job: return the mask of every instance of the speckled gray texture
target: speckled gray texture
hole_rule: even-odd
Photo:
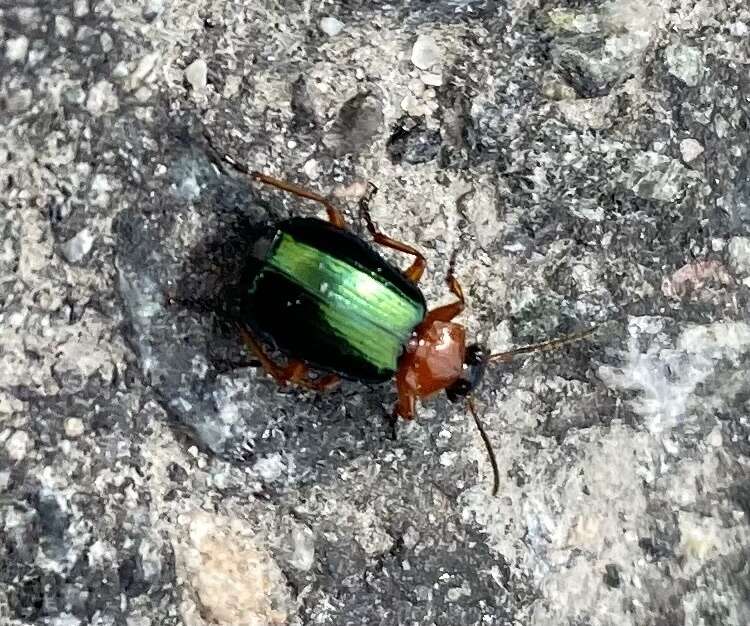
[[[458,0],[341,3],[150,0],[130,1],[0,3],[0,449],[0,623],[9,625],[436,624],[719,626],[750,624],[750,297],[750,11],[743,0],[622,0],[615,2],[505,2]],[[497,351],[609,320],[590,341],[492,370],[476,398],[501,465],[500,495],[490,498],[491,475],[481,442],[462,408],[441,396],[424,403],[415,422],[392,429],[386,416],[394,400],[393,388],[347,384],[326,396],[280,388],[249,364],[225,309],[251,233],[285,214],[318,210],[214,167],[202,133],[207,129],[222,149],[254,168],[315,188],[338,202],[361,233],[355,207],[367,180],[379,186],[372,215],[385,232],[423,248],[430,264],[422,286],[431,304],[448,300],[443,280],[451,250],[459,249],[458,275],[470,301],[463,319],[470,333]]]

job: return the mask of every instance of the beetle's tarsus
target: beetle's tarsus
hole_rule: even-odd
[[[207,144],[209,160],[218,168],[221,173],[226,175],[227,172],[224,166],[225,163],[229,165],[234,169],[243,174],[247,174],[248,172],[247,168],[239,164],[235,159],[219,150],[215,144],[211,135],[207,130],[203,130],[203,136]]]
[[[366,225],[368,231],[376,243],[385,247],[405,253],[414,256],[415,260],[410,267],[406,269],[403,273],[412,283],[418,283],[426,267],[426,259],[422,253],[411,245],[400,242],[380,232],[372,219],[369,209],[369,202],[377,189],[372,183],[368,183],[368,191],[361,197],[359,202],[360,214],[364,218]]]

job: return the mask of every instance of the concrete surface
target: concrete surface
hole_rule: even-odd
[[[750,82],[750,10],[744,0],[496,1],[329,2],[181,0],[38,2],[0,3],[0,297],[0,623],[55,625],[437,624],[718,626],[750,624],[750,381]],[[453,248],[470,306],[463,319],[470,333],[497,351],[607,321],[592,340],[493,369],[475,397],[501,464],[500,493],[490,497],[491,473],[481,441],[463,407],[440,396],[423,404],[416,422],[398,425],[395,440],[386,416],[394,400],[393,386],[371,389],[352,383],[324,396],[280,388],[250,365],[223,307],[253,231],[281,215],[318,210],[212,166],[203,136],[207,128],[221,148],[256,169],[305,184],[335,198],[359,230],[355,204],[367,180],[379,186],[372,213],[384,232],[422,247],[430,263],[423,290],[431,304],[448,300],[443,280]]]

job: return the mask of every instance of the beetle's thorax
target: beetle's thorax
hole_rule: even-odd
[[[465,353],[465,330],[463,326],[452,322],[433,321],[424,323],[418,326],[410,339],[400,360],[397,375],[397,386],[407,388],[418,397],[424,397],[445,389],[453,384],[462,375]]]

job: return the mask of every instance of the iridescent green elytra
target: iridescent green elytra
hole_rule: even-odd
[[[421,292],[368,245],[352,234],[315,218],[296,218],[281,223],[260,268],[253,277],[245,310],[250,327],[273,341],[279,349],[314,366],[350,378],[368,381],[388,380],[395,373],[400,355],[413,330],[424,318],[426,306]]]

